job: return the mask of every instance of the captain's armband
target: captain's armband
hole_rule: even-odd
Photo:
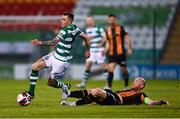
[[[150,105],[152,103],[152,99],[151,99],[147,97],[144,98],[144,103]]]

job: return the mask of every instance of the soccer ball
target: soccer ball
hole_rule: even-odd
[[[23,92],[19,94],[18,93],[17,99],[17,103],[18,101],[19,105],[24,106],[26,106],[30,104],[31,100],[30,96],[27,92]]]

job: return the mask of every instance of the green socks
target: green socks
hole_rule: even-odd
[[[30,76],[30,84],[28,93],[32,96],[34,97],[35,86],[38,78],[38,72],[40,72],[36,70],[32,70]]]

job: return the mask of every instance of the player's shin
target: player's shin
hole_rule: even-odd
[[[49,77],[47,85],[55,88],[61,88],[62,90],[62,95],[61,93],[62,99],[63,100],[67,99],[68,95],[69,97],[70,91],[69,90],[71,86],[68,82],[68,84],[64,84],[64,83],[59,81],[55,79],[52,79]]]
[[[106,69],[103,71],[105,79],[107,79],[108,75],[108,70]]]
[[[109,85],[107,86],[111,88],[112,87],[113,77],[114,77],[113,72],[108,72],[107,85]]]
[[[71,91],[69,96],[68,97],[81,98],[87,97],[88,95],[88,94],[87,90],[80,90],[78,91]]]
[[[91,102],[85,98],[84,98],[82,99],[81,99],[75,102],[75,105],[78,105],[76,106],[81,105],[93,103]]]
[[[85,70],[85,73],[84,71],[82,82],[79,84],[77,84],[77,88],[85,88],[87,81],[90,75],[90,70]]]
[[[40,72],[36,70],[32,70],[30,76],[30,84],[28,93],[33,97],[34,97],[34,93],[36,84],[38,77],[38,72]]]
[[[59,81],[55,79],[52,79],[49,77],[47,85],[55,88],[62,88],[63,90],[64,86],[66,86],[64,83]]]
[[[90,75],[90,70],[86,70],[84,73],[83,79],[82,82],[85,86],[86,84],[86,83]]]
[[[127,87],[128,85],[129,79],[129,75],[128,71],[123,73],[124,82],[125,82],[124,86]]]
[[[93,102],[96,102],[97,100],[98,99],[91,94],[90,94],[88,95],[85,97],[84,97],[81,99],[75,102],[76,105],[80,105],[89,104]]]

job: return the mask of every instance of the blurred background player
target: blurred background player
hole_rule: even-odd
[[[76,25],[72,24],[72,23],[74,19],[74,15],[70,13],[66,13],[62,14],[60,22],[61,26],[62,29],[59,32],[59,33],[53,40],[49,41],[42,41],[35,39],[31,41],[32,43],[32,45],[53,45],[57,44],[55,51],[52,52],[36,61],[32,66],[32,68],[30,76],[30,85],[28,93],[32,96],[32,99],[34,97],[34,93],[37,79],[38,79],[38,74],[39,70],[40,70],[47,67],[47,68],[51,68],[51,70],[48,81],[47,85],[56,88],[60,88],[64,91],[62,92],[68,93],[68,89],[70,85],[66,85],[62,82],[58,81],[58,79],[62,77],[65,73],[69,65],[70,58],[71,60],[72,58],[71,51],[72,45],[74,41],[76,36],[79,36],[85,39],[85,43],[87,47],[86,54],[87,58],[88,57],[90,56],[89,51],[89,47],[88,43],[89,41],[87,35],[80,30]]]
[[[113,92],[112,91],[108,89],[104,89],[98,88],[84,90],[76,91],[71,91],[67,97],[79,98],[77,99],[80,99],[75,102],[71,102],[65,101],[65,100],[60,103],[63,105],[72,106],[76,106],[81,105],[90,104],[94,102],[101,105],[139,105],[145,103],[143,104],[152,105],[161,105],[166,104],[164,105],[169,105],[169,102],[164,100],[159,100],[157,101],[153,100],[147,96],[144,92],[140,91],[145,87],[145,81],[143,78],[139,77],[137,77],[133,82],[132,88],[128,90],[117,91]]]
[[[103,28],[95,25],[94,18],[92,16],[88,16],[86,19],[87,29],[86,27],[85,32],[88,36],[90,40],[90,52],[91,56],[86,60],[85,68],[86,67],[83,77],[82,82],[76,86],[79,88],[85,88],[87,81],[90,76],[91,68],[93,63],[98,64],[100,64],[102,69],[103,69],[104,75],[107,79],[107,73],[108,75],[107,69],[107,65],[105,61],[105,46],[106,36],[105,32]]]
[[[122,71],[123,77],[125,83],[124,84],[124,85],[126,89],[128,85],[129,75],[126,62],[127,58],[128,55],[129,57],[132,53],[132,43],[131,38],[128,33],[124,30],[124,27],[117,23],[116,16],[112,14],[108,16],[108,23],[109,25],[107,29],[106,30],[107,37],[108,49],[108,55],[109,53],[108,60],[108,74],[107,83],[105,88],[112,88],[113,77],[114,75],[113,73],[117,64],[120,65]],[[125,47],[125,43],[127,43],[128,47],[127,51],[126,53]]]

